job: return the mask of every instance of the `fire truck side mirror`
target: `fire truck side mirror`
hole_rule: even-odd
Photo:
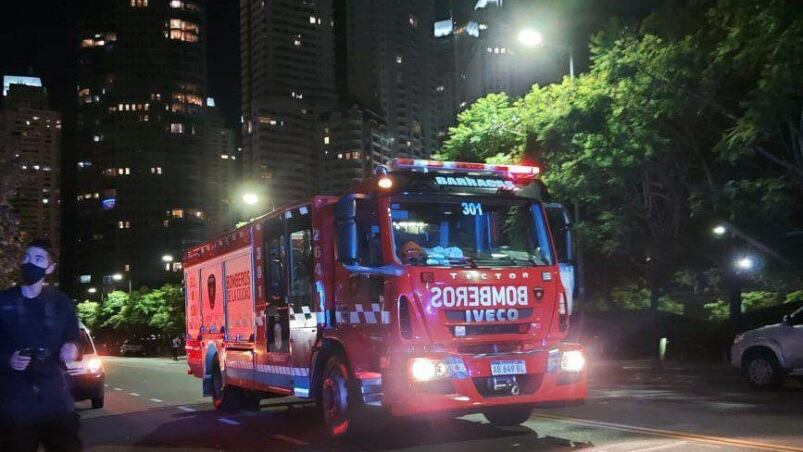
[[[553,242],[556,248],[557,260],[558,264],[575,265],[575,253],[573,236],[572,231],[573,224],[566,209],[563,205],[556,203],[546,203],[544,207],[553,237]]]
[[[355,198],[348,196],[340,199],[335,207],[335,215],[337,235],[337,241],[338,261],[345,265],[353,265],[358,262],[356,210],[356,202]]]

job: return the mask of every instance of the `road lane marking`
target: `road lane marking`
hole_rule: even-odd
[[[139,394],[134,392],[132,392],[130,393],[128,394],[132,396],[138,397],[141,395]]]
[[[679,441],[666,444],[649,447],[636,449],[635,448],[634,452],[643,452],[660,450],[664,449],[677,447],[683,444],[687,444],[687,441]]]
[[[193,412],[197,411],[195,409],[184,406],[179,406],[178,409],[179,409],[186,412]]]
[[[148,400],[159,403],[162,403],[163,401],[159,399],[155,398],[152,398]]]
[[[240,423],[231,419],[225,418],[218,418],[217,420],[222,423],[224,423],[230,425],[240,425]]]
[[[552,415],[538,413],[533,417],[586,426],[605,428],[669,438],[695,441],[710,444],[735,446],[765,450],[769,451],[792,452],[803,452],[803,448],[777,444],[723,437],[703,435],[692,433],[658,429],[606,422]]]
[[[116,387],[113,389],[116,391],[122,391],[122,388]]]
[[[280,434],[273,435],[274,438],[299,446],[309,446],[310,444],[304,441],[291,437]]]

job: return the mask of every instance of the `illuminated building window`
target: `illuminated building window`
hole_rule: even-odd
[[[173,262],[172,265],[172,271],[177,272],[182,270],[183,268],[183,264],[180,262]]]
[[[125,264],[124,267],[124,271],[126,271],[126,272],[130,271],[130,264]]]
[[[148,0],[130,0],[130,6],[133,7],[147,7],[148,5]]]
[[[198,42],[199,28],[197,24],[179,19],[170,19],[168,23],[168,32],[166,32],[166,36],[173,40],[178,40],[188,42]]]
[[[176,93],[172,94],[172,99],[177,102],[190,104],[200,106],[202,106],[204,102],[202,97],[196,94]]]
[[[128,229],[132,226],[131,225],[130,221],[126,220],[120,220],[122,221],[118,221],[118,229]]]
[[[309,19],[309,23],[311,24],[315,24],[316,22],[316,17],[314,16],[310,16]]]
[[[184,210],[182,209],[174,209],[168,212],[173,218],[183,218],[184,216]]]
[[[414,28],[416,28],[418,25],[418,20],[415,16],[411,15],[410,15],[408,19],[409,24]]]
[[[324,136],[323,141],[324,144],[329,144],[330,142],[330,137],[328,136]]]
[[[396,58],[396,62],[397,64],[401,64],[403,61],[403,57],[401,55],[397,55]]]
[[[180,123],[172,123],[170,126],[170,132],[173,133],[180,134],[184,133],[184,124]]]
[[[359,159],[361,155],[360,152],[354,152],[353,155],[353,159],[357,160],[358,159]]]

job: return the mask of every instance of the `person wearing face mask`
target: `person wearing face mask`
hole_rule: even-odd
[[[79,330],[76,312],[72,301],[60,291],[44,285],[45,277],[53,272],[55,267],[51,244],[46,240],[35,240],[27,246],[20,268],[21,285],[0,292],[0,451],[36,451],[40,444],[48,451],[81,451],[81,442],[78,435],[79,420],[70,393],[63,363],[79,359]]]

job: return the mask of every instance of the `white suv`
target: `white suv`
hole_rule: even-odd
[[[786,315],[781,323],[750,330],[736,336],[731,351],[731,364],[741,370],[751,385],[756,388],[767,389],[779,387],[785,375],[803,378],[803,306],[790,315]]]

